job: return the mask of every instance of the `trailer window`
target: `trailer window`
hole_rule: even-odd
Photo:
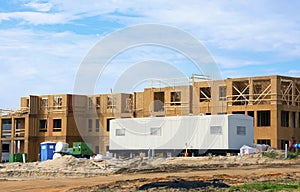
[[[246,127],[242,126],[237,126],[237,135],[246,135]]]
[[[116,129],[116,136],[125,136],[125,129]]]
[[[222,134],[222,127],[220,126],[211,126],[210,129],[210,134],[214,135],[218,135]]]
[[[150,131],[150,135],[162,136],[161,135],[161,128],[151,128]]]

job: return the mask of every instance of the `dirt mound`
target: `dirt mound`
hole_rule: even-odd
[[[49,160],[42,162],[41,162],[36,166],[42,169],[55,170],[59,169],[60,170],[78,171],[82,170],[83,171],[89,169],[94,169],[105,168],[100,166],[100,164],[102,163],[98,162],[97,163],[90,160],[85,159],[81,159],[70,156],[66,155],[68,156],[63,156],[55,159],[53,160]]]
[[[60,177],[88,177],[100,175],[117,174],[130,174],[139,173],[143,174],[169,172],[179,172],[223,169],[237,167],[235,168],[251,166],[256,166],[259,168],[270,167],[291,166],[299,162],[299,158],[292,160],[285,160],[282,156],[282,152],[273,151],[271,152],[264,152],[255,154],[240,156],[228,156],[230,157],[220,156],[192,157],[160,158],[143,158],[139,157],[131,159],[110,159],[101,161],[97,161],[86,159],[76,158],[72,156],[64,156],[51,160],[41,162],[25,163],[5,163],[0,166],[0,179],[33,179],[38,178],[43,179],[48,179]]]
[[[227,186],[238,185],[242,183],[265,182],[269,181],[292,182],[298,181],[300,176],[299,170],[300,166],[300,158],[290,159],[284,159],[281,151],[269,152],[240,156],[215,156],[199,157],[149,158],[117,159],[109,159],[101,161],[95,161],[88,159],[78,159],[71,156],[65,156],[52,160],[42,162],[24,163],[10,163],[0,164],[0,180],[8,185],[14,181],[4,181],[6,180],[29,180],[33,185],[25,185],[30,192],[33,186],[35,188],[39,187],[42,190],[50,188],[57,192],[59,186],[65,192],[67,188],[73,191],[136,191],[140,190],[153,191],[161,190],[170,191],[183,191],[208,190],[221,188],[221,190],[228,190]],[[60,181],[64,181],[72,177],[69,181],[70,187],[66,187],[65,183]],[[50,181],[40,182],[39,186],[34,184],[39,180],[45,179]],[[85,180],[93,180],[93,183],[86,183]],[[51,185],[48,185],[52,179],[55,179]],[[15,188],[12,184],[10,189]],[[57,183],[57,187],[52,185]],[[94,181],[92,177],[95,177]]]
[[[0,178],[5,179],[9,178],[10,179],[15,179],[17,178],[23,180],[30,179],[38,177],[42,179],[42,178],[49,179],[57,177],[86,177],[100,175],[104,174],[108,174],[112,172],[112,170],[107,168],[105,162],[95,162],[91,160],[85,159],[76,158],[72,156],[63,156],[53,160],[49,160],[41,162],[25,163],[9,163],[3,164],[2,169],[0,169]]]

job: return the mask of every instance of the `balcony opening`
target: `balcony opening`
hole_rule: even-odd
[[[48,110],[48,98],[46,97],[44,97],[40,99],[40,109],[43,110]]]
[[[171,106],[180,106],[181,104],[181,92],[171,92],[171,100],[170,98],[171,102]]]
[[[99,109],[100,107],[101,102],[100,97],[96,97],[96,108]]]
[[[107,109],[114,109],[115,107],[116,102],[115,97],[111,96],[107,96]]]
[[[54,96],[54,99],[53,104],[55,109],[61,109],[62,107],[62,96]]]
[[[165,104],[164,96],[164,92],[154,92],[154,112],[163,112],[164,110],[164,102]]]
[[[222,101],[226,101],[226,86],[220,86],[219,89],[219,100]]]
[[[200,102],[210,102],[211,100],[211,87],[201,87],[200,90]]]
[[[236,81],[232,82],[232,105],[248,105],[249,101],[249,81],[247,80],[243,81]]]
[[[94,105],[93,100],[93,98],[92,97],[88,97],[88,109],[92,109]]]

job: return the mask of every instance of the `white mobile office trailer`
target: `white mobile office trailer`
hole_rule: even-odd
[[[238,114],[230,114],[226,115],[213,115],[191,116],[156,117],[142,118],[127,118],[110,120],[110,151],[122,155],[132,153],[149,152],[155,149],[155,152],[172,153],[173,156],[183,152],[188,148],[189,154],[198,155],[209,152],[216,153],[224,153],[232,151],[238,151],[244,145],[248,145],[253,144],[254,133],[253,122],[253,118],[249,116]]]

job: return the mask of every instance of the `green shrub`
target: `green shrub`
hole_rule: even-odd
[[[274,191],[291,190],[300,190],[300,182],[297,184],[286,184],[270,182],[264,182],[260,183],[245,184],[238,186],[234,186],[230,188],[230,191],[238,191],[236,190],[243,191]]]
[[[298,157],[299,155],[299,153],[298,152],[294,153],[292,152],[288,152],[288,158],[293,159]]]
[[[264,157],[275,158],[277,157],[277,154],[276,153],[272,151],[273,152],[262,152],[262,156]]]

